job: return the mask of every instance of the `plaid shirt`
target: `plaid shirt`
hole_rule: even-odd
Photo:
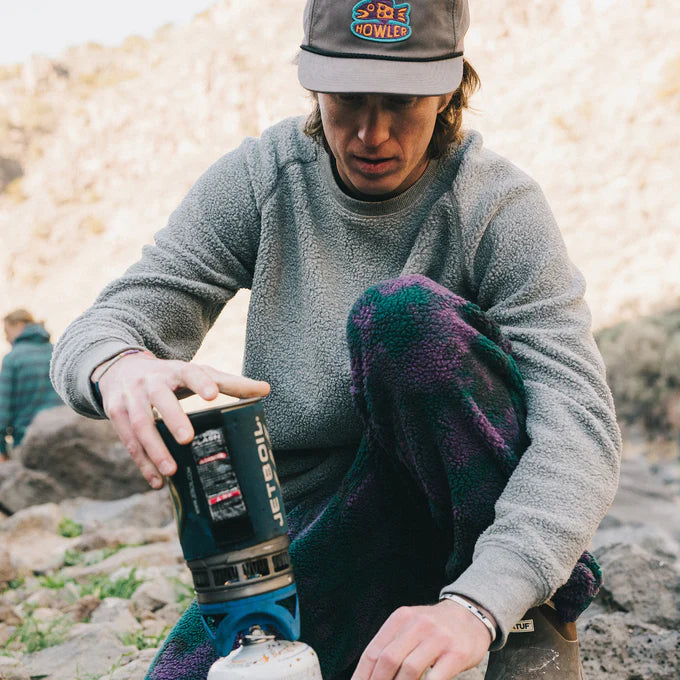
[[[15,446],[19,445],[29,424],[38,411],[60,405],[63,403],[53,388],[49,378],[49,368],[52,352],[52,348],[47,331],[39,324],[29,324],[14,341],[10,352],[4,357],[0,374],[0,453],[5,453],[6,447],[5,436],[11,431]]]

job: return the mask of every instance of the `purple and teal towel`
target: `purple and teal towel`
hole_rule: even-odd
[[[292,503],[287,509],[291,540],[291,555],[300,598],[302,637],[319,654],[324,678],[335,680],[347,677],[363,650],[385,620],[398,606],[434,603],[442,586],[455,580],[470,564],[476,539],[494,520],[494,505],[526,447],[524,383],[511,355],[511,348],[496,325],[478,307],[422,276],[408,276],[373,286],[355,303],[348,319],[347,336],[353,377],[352,396],[364,427],[364,437],[349,470],[339,482],[331,480],[324,492]],[[146,680],[204,680],[214,658],[194,604],[180,620],[154,661]],[[552,598],[563,620],[573,620],[586,608],[598,590],[601,577],[599,567],[590,554],[584,552],[569,581]]]

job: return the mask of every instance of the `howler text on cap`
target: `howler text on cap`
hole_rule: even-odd
[[[360,0],[307,0],[304,15],[304,37],[298,61],[298,75],[301,85],[311,91],[334,93],[348,92],[361,93],[385,93],[411,95],[436,95],[454,91],[461,82],[463,67],[463,39],[469,25],[468,0],[411,0],[407,2]]]

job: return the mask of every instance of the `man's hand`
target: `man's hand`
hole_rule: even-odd
[[[401,607],[389,617],[365,650],[351,680],[418,680],[428,670],[423,680],[449,680],[465,670],[472,668],[481,661],[491,642],[491,636],[486,626],[469,611],[452,601],[442,600],[437,605],[425,606]]]
[[[194,432],[189,419],[179,404],[179,398],[193,393],[208,401],[216,398],[219,393],[241,398],[266,396],[271,388],[268,383],[249,379],[242,376],[226,374],[210,367],[179,361],[158,359],[143,353],[126,355],[106,371],[99,383],[104,410],[131,456],[152,488],[161,488],[163,484],[162,475],[170,476],[176,472],[176,464],[155,427],[153,409],[157,409],[171,433],[180,444],[188,444],[193,438]],[[92,379],[97,377],[97,368]]]

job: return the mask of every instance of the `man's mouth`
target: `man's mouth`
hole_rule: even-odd
[[[390,164],[394,162],[394,158],[390,157],[375,157],[354,155],[354,160],[357,167],[360,171],[369,174],[379,174],[385,171],[389,168]]]

